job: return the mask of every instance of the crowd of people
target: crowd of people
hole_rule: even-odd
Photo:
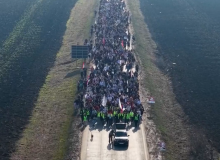
[[[132,37],[129,31],[129,12],[126,8],[125,2],[121,0],[101,0],[99,10],[94,12],[97,13],[98,17],[95,23],[91,28],[91,33],[95,38],[94,42],[86,40],[85,43],[90,46],[90,52],[89,56],[93,59],[94,64],[91,68],[91,71],[87,78],[87,72],[86,68],[82,69],[81,74],[81,79],[78,84],[78,89],[79,93],[78,97],[75,101],[75,105],[79,107],[82,122],[89,121],[95,118],[100,120],[104,126],[105,122],[110,127],[113,123],[124,122],[128,124],[133,124],[137,127],[141,119],[144,109],[141,103],[139,95],[138,66],[135,62],[135,58],[130,43],[134,37]]]

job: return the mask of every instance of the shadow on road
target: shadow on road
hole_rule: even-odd
[[[105,123],[103,124],[104,123],[99,120],[93,119],[95,120],[91,120],[86,124],[89,125],[89,129],[90,131],[94,130],[98,130],[99,132],[103,130],[109,131],[115,126],[113,125],[110,126]]]
[[[113,149],[112,143],[109,143],[107,146],[108,151],[109,150]]]
[[[120,151],[124,151],[128,149],[128,147],[126,146],[114,146],[113,143],[110,143],[107,145],[107,149],[110,150]]]
[[[141,128],[139,126],[135,128],[131,131],[135,133],[136,132]]]
[[[115,127],[114,123],[111,125],[110,126],[105,123],[106,124],[102,124],[104,123],[98,120],[90,120],[90,121],[83,125],[83,127],[82,132],[88,124],[89,128],[90,131],[96,130],[100,131],[99,132],[103,130],[110,131],[111,129],[115,129]],[[137,132],[139,129],[140,131],[140,129],[139,125],[142,123],[140,122],[138,126],[137,128],[133,128],[134,126],[134,124],[133,123],[129,123],[127,126],[126,130],[129,131],[131,128],[132,130],[132,132]],[[81,125],[83,124],[79,124],[79,126]],[[81,128],[80,126],[79,128]]]
[[[125,151],[129,148],[126,146],[113,146],[113,149],[116,151]]]

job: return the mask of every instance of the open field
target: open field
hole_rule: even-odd
[[[57,54],[55,62],[48,75],[44,85],[41,89],[29,124],[27,125],[27,129],[23,132],[23,136],[17,144],[16,152],[13,154],[12,159],[43,159],[47,160],[55,159],[59,160],[64,158],[69,159],[73,159],[77,158],[77,152],[79,137],[71,137],[71,143],[68,142],[69,136],[69,132],[73,119],[73,104],[76,91],[76,86],[79,75],[79,69],[77,69],[75,63],[72,63],[70,56],[70,48],[71,44],[76,44],[78,41],[81,45],[85,38],[89,38],[89,32],[90,26],[93,21],[94,14],[93,16],[96,1],[91,1],[87,4],[85,0],[78,0],[71,12],[70,17],[66,24],[66,29],[61,48]],[[77,135],[77,128],[73,128],[74,135]],[[69,145],[75,144],[76,150]],[[68,151],[68,147],[72,148],[74,150]],[[75,117],[74,120],[78,120]],[[74,154],[70,153],[74,151]]]
[[[173,17],[177,16],[175,12],[171,14],[170,12],[174,10],[181,11],[179,8],[177,10],[175,7],[165,8],[171,4],[181,2],[161,1],[139,1],[141,2],[128,0],[132,16],[132,21],[134,25],[134,32],[137,40],[136,45],[137,43],[136,49],[137,55],[141,61],[142,67],[144,71],[143,75],[144,83],[143,83],[149,94],[154,96],[156,100],[156,104],[150,109],[148,123],[152,119],[156,124],[162,139],[162,140],[166,142],[167,150],[165,154],[166,159],[172,160],[173,159],[192,159],[205,160],[213,157],[217,160],[217,154],[210,145],[208,139],[204,134],[205,132],[201,132],[205,128],[202,128],[191,121],[193,117],[185,114],[185,107],[182,107],[182,103],[176,98],[177,88],[171,83],[174,77],[170,72],[171,71],[179,67],[179,63],[187,65],[190,59],[177,61],[175,60],[181,55],[172,57],[176,59],[171,61],[169,57],[170,53],[162,49],[161,44],[168,49],[172,50],[174,44],[178,43],[177,39],[180,41],[185,39],[180,39],[176,32],[181,30],[166,27],[169,25],[175,26],[179,23],[171,23]],[[147,125],[147,137],[151,139],[149,140],[152,144],[157,142],[150,137],[152,137],[148,130],[152,130]],[[168,42],[174,38],[177,38],[173,40],[173,44],[167,47]],[[149,152],[153,155],[158,154],[153,150]],[[178,74],[183,73],[179,70],[174,73]],[[213,13],[218,11],[215,6],[213,12]],[[144,18],[139,10],[140,8],[145,17]],[[167,9],[165,13],[160,9]],[[145,18],[147,25],[143,22]],[[174,53],[180,50],[176,49]],[[185,79],[189,75],[185,75]],[[167,14],[167,17],[163,16]],[[188,20],[185,17],[184,20]],[[167,36],[164,36],[165,32]]]
[[[14,0],[4,1],[6,0],[0,0],[0,24],[1,28],[0,33],[0,46],[2,46],[3,41],[7,38],[9,34],[13,29],[16,24],[20,19],[21,17],[24,13],[36,0],[24,0],[20,1]]]
[[[72,122],[73,102],[76,90],[76,84],[79,72],[70,57],[70,46],[78,41],[82,43],[84,39],[89,36],[89,31],[93,16],[94,1],[87,3],[83,0],[79,0],[76,7],[72,10],[75,4],[76,0],[69,0],[65,1],[55,0],[34,0],[36,1],[21,2],[5,1],[0,3],[5,5],[0,7],[25,10],[26,11],[20,13],[15,10],[1,10],[0,14],[10,15],[15,11],[17,15],[6,18],[6,21],[12,25],[8,27],[8,33],[0,33],[5,36],[1,39],[0,66],[1,64],[0,73],[0,131],[0,159],[6,160],[10,158],[18,160],[31,159],[62,159],[66,153],[68,143],[67,142],[69,130]],[[7,29],[7,23],[3,23],[2,27]],[[81,12],[80,17],[75,16]]]
[[[7,159],[14,150],[14,146],[24,128],[27,123],[40,88],[43,84],[46,76],[55,59],[58,50],[61,44],[66,22],[69,16],[69,13],[75,2],[69,0],[64,3],[59,4],[59,1],[42,0],[38,0],[26,6],[24,13],[17,19],[17,23],[15,23],[12,30],[1,45],[0,72],[0,127],[1,132],[0,141],[1,142],[0,153],[1,159]],[[11,1],[7,1],[9,6],[11,5]],[[12,10],[7,12],[11,13],[14,11]],[[8,19],[9,22],[14,20]],[[51,17],[56,16],[56,19]],[[3,26],[3,28],[8,26],[1,25]],[[17,0],[16,3],[20,3]],[[52,8],[48,8],[49,5]]]
[[[220,94],[220,83],[219,52],[220,50],[219,45],[220,24],[218,20],[220,13],[220,3],[216,0],[200,0],[202,1],[180,0],[175,1],[169,0],[162,1],[158,0],[140,0],[140,4],[145,20],[148,25],[153,39],[157,45],[156,58],[155,63],[167,77],[167,81],[171,81],[172,89],[175,94],[174,103],[167,107],[166,111],[160,107],[155,107],[153,110],[156,117],[165,118],[161,120],[158,118],[156,122],[163,136],[168,141],[168,148],[177,151],[179,147],[179,153],[187,151],[188,156],[197,159],[207,159],[212,156],[212,148],[206,144],[212,145],[220,152],[220,125],[219,108],[220,100],[218,95]],[[174,144],[170,144],[173,138],[171,132],[171,125],[162,124],[167,121],[174,126],[174,133],[185,133],[185,137],[175,137]],[[172,112],[176,114],[176,118],[168,120],[164,115],[168,115]],[[181,125],[185,124],[185,131],[180,131],[177,124],[181,120]],[[182,146],[186,141],[187,133],[190,140],[190,146]],[[184,113],[175,113],[178,107],[179,103]],[[175,155],[170,153],[174,151],[168,151],[167,156],[171,159]],[[173,145],[179,142],[180,147]],[[182,141],[177,140],[182,138]]]

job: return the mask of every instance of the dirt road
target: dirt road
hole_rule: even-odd
[[[103,128],[99,123],[94,127],[96,128],[91,128],[92,125],[87,125],[87,126],[84,130],[83,134],[83,138],[81,152],[81,160],[134,160],[132,159],[139,160],[148,160],[147,153],[146,154],[147,148],[145,147],[147,147],[144,139],[143,128],[142,123],[138,129],[134,129],[133,125],[127,127],[127,131],[129,136],[129,147],[115,147],[108,143],[108,135],[110,131],[109,127],[104,126]],[[91,139],[91,134],[93,134],[93,139]]]

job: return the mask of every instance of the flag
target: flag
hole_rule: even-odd
[[[84,61],[83,64],[82,69],[84,69]]]
[[[121,44],[121,45],[124,49],[124,43],[122,39]]]
[[[155,101],[153,97],[149,97],[147,101],[148,103],[153,104],[155,103]]]
[[[104,95],[102,99],[102,106],[106,106],[107,100],[106,96]]]
[[[88,74],[87,82],[87,86],[90,80],[89,78],[90,76]]]
[[[123,113],[123,108],[120,101],[120,97],[119,100],[119,102],[120,112]]]

